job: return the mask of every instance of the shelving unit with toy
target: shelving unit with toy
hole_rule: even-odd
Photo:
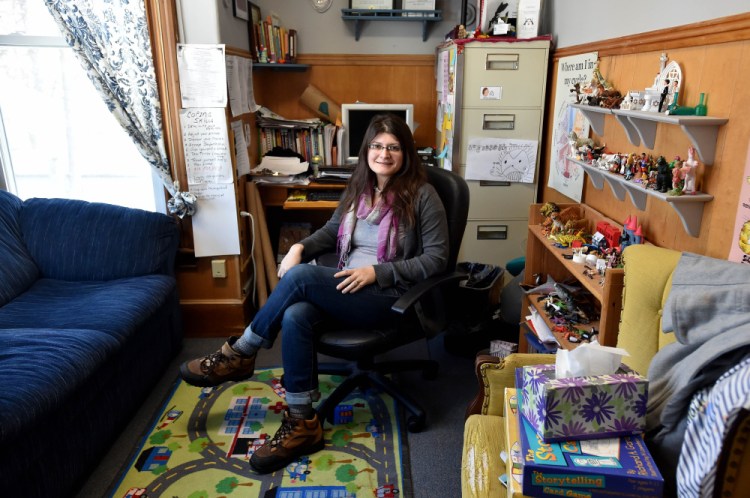
[[[616,267],[607,268],[601,276],[596,268],[573,260],[573,240],[590,243],[590,235],[599,232],[608,236],[611,245],[618,244],[623,232],[637,236],[638,228],[636,219],[631,218],[628,228],[584,204],[558,204],[561,213],[568,209],[577,211],[582,222],[579,235],[551,238],[545,223],[546,218],[542,213],[543,204],[531,204],[529,212],[529,217],[524,288],[536,287],[537,274],[544,283],[548,275],[556,282],[571,282],[590,295],[598,313],[598,319],[593,319],[588,323],[574,324],[568,328],[550,317],[546,311],[544,301],[539,299],[539,294],[523,294],[521,308],[525,312],[530,306],[536,309],[556,338],[560,346],[565,349],[574,349],[579,343],[570,340],[571,328],[586,332],[596,328],[598,332],[598,342],[603,345],[612,346],[616,345],[619,320],[622,305],[623,269]],[[519,337],[519,352],[529,352],[529,343],[524,332],[528,330],[524,323]]]

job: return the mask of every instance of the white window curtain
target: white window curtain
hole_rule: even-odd
[[[154,68],[144,1],[112,0],[45,0],[46,5],[62,32],[67,42],[83,65],[85,71],[110,110],[134,142],[142,155],[151,165],[165,187],[173,197],[169,203],[170,211],[181,217],[193,214],[195,207],[195,198],[187,193],[181,193],[171,177],[162,131],[162,116]]]

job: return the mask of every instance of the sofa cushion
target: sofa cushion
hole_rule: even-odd
[[[22,201],[10,193],[0,190],[0,306],[2,306],[29,288],[38,277],[39,270],[29,254],[23,242],[19,221],[19,217]]]
[[[20,215],[20,226],[28,252],[35,262],[42,277],[64,280],[86,280],[101,281],[157,273],[172,275],[178,241],[176,220],[163,214],[102,203],[91,203],[79,200],[34,198],[24,202]]]
[[[672,250],[644,244],[630,245],[622,252],[625,266],[623,296],[623,302],[617,346],[626,350],[631,355],[623,360],[626,364],[637,372],[646,375],[652,358],[665,342],[661,337],[661,325],[663,301],[675,267],[681,255],[679,251]]]
[[[0,330],[0,370],[3,374],[3,387],[0,392],[0,447],[10,437],[23,428],[33,427],[38,419],[61,404],[78,388],[88,382],[91,375],[120,347],[116,338],[108,334],[93,330],[79,329],[13,329]]]
[[[120,342],[125,342],[139,326],[161,306],[166,302],[175,286],[175,278],[162,275],[149,275],[140,277],[127,278],[102,282],[72,282],[48,279],[40,279],[26,292],[0,309],[0,329],[9,328],[35,328],[76,329],[81,328],[101,331],[113,336]]]

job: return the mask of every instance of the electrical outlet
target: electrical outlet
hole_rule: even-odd
[[[227,275],[226,270],[226,261],[222,259],[220,260],[212,260],[211,262],[212,270],[212,274],[213,278],[226,278]]]

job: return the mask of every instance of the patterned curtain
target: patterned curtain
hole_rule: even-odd
[[[150,163],[168,191],[182,203],[183,207],[193,200],[187,193],[181,195],[178,185],[174,184],[171,176],[162,133],[162,116],[153,62],[144,0],[44,0],[49,10],[65,37],[68,44],[77,55],[92,82],[110,110],[134,142],[145,159]],[[192,212],[178,213],[181,217]],[[170,202],[170,211],[174,202],[173,198]]]

